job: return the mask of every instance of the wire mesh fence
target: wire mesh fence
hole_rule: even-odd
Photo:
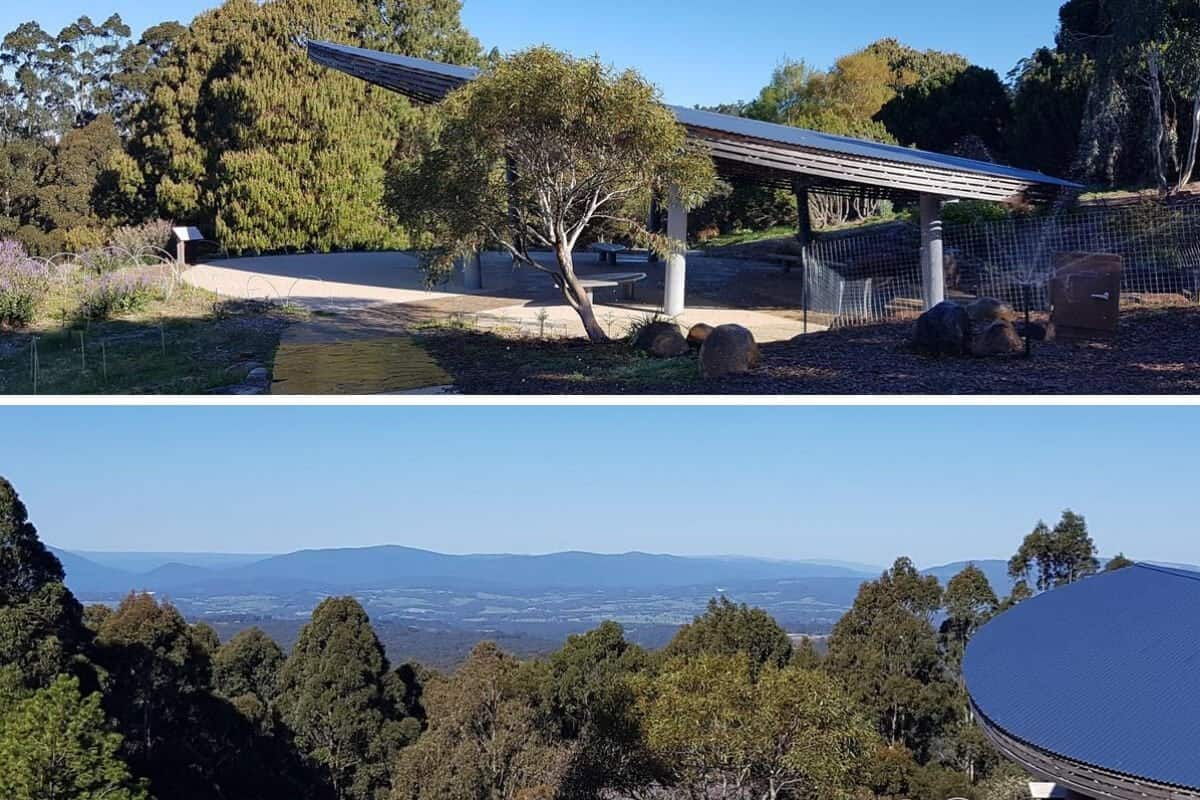
[[[1122,293],[1152,300],[1200,300],[1200,204],[1170,205],[1154,202],[1126,208],[1084,208],[1050,216],[944,226],[946,290],[950,299],[994,297],[1023,310],[1027,296],[1033,310],[1049,310],[1049,282],[1059,253],[1074,252],[1118,254],[1123,260]],[[899,223],[867,233],[832,236],[812,244],[804,270],[808,308],[840,325],[863,324],[913,316],[922,310],[921,247],[919,230],[913,225]]]

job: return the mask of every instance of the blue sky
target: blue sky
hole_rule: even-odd
[[[277,552],[310,547],[400,544],[451,552],[643,551],[840,559],[879,564],[906,553],[925,566],[969,558],[1008,557],[1040,516],[1052,521],[1067,506],[1087,515],[1101,552],[1154,560],[1200,563],[1200,539],[1195,532],[1195,469],[1192,444],[1200,433],[1200,408],[833,408],[511,407],[27,408],[0,408],[0,472],[15,483],[44,539],[62,547],[90,550]]]
[[[818,66],[829,66],[838,56],[891,35],[915,47],[954,50],[1004,75],[1037,47],[1052,43],[1061,0],[1009,0],[1003,3],[982,3],[951,0],[857,0],[852,3],[832,3],[814,0],[744,0],[732,4],[724,0],[608,0],[602,3],[550,2],[543,0],[465,0],[463,16],[467,26],[487,45],[508,51],[543,42],[582,55],[597,54],[620,67],[635,66],[663,89],[667,100],[680,105],[707,104],[751,98],[767,80],[773,67],[784,57],[802,58]],[[7,31],[33,16],[53,33],[83,13],[100,20],[116,10],[137,31],[164,19],[189,20],[215,0],[167,0],[158,4],[137,0],[68,0],[32,6],[7,0],[0,4],[0,31]]]

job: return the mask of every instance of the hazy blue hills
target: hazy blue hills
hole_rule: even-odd
[[[410,586],[463,588],[468,586],[526,590],[573,589],[647,589],[707,585],[738,584],[754,581],[817,578],[840,578],[856,581],[876,575],[877,571],[835,563],[759,559],[739,557],[685,557],[634,552],[614,555],[568,552],[540,555],[450,555],[401,546],[378,547],[308,550],[268,557],[235,556],[223,559],[213,554],[131,554],[124,560],[117,554],[83,554],[54,549],[66,569],[68,585],[78,593],[124,592],[135,589],[165,592],[194,589],[212,592],[253,587],[266,591],[321,587],[331,590],[343,590]]]

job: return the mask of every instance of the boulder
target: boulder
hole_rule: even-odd
[[[1011,307],[999,300],[993,298],[983,297],[969,304],[966,309],[972,324],[984,327],[998,321],[1013,322],[1016,318],[1016,314]]]
[[[965,308],[951,301],[944,301],[920,316],[913,328],[912,346],[919,351],[935,355],[963,355],[968,353],[971,336],[971,325],[970,318]]]
[[[704,342],[714,330],[713,326],[703,323],[699,323],[691,327],[687,335],[687,342],[692,346],[698,348],[702,346]]]
[[[659,358],[668,358],[680,356],[689,352],[688,343],[679,326],[672,322],[658,321],[643,326],[636,336],[633,343],[634,348]]]
[[[1024,343],[1011,322],[1005,321],[997,321],[988,326],[979,336],[974,337],[971,344],[972,352],[977,356],[990,356],[1007,355],[1024,352]]]
[[[759,348],[751,332],[740,325],[726,324],[714,328],[705,339],[700,351],[701,374],[706,378],[717,378],[729,375],[746,373],[758,364],[760,356]]]

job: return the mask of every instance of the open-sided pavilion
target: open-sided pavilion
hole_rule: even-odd
[[[976,633],[967,649],[961,669],[976,721],[999,752],[1058,790],[1041,796],[1077,800],[1200,800],[1200,674],[1196,669],[1200,656],[1200,572],[1139,564],[1048,591],[996,616]]]
[[[720,174],[789,189],[797,194],[800,216],[797,233],[804,244],[812,238],[807,213],[809,191],[919,203],[921,220],[923,301],[928,309],[945,298],[942,208],[946,201],[956,199],[1045,202],[1083,188],[1075,183],[1035,172],[995,164],[681,107],[670,107],[692,140],[705,144]],[[305,44],[310,60],[424,103],[434,103],[477,77],[479,70],[310,39]],[[685,310],[687,210],[677,199],[669,200],[666,233],[679,244],[666,264],[664,311],[673,316]]]

